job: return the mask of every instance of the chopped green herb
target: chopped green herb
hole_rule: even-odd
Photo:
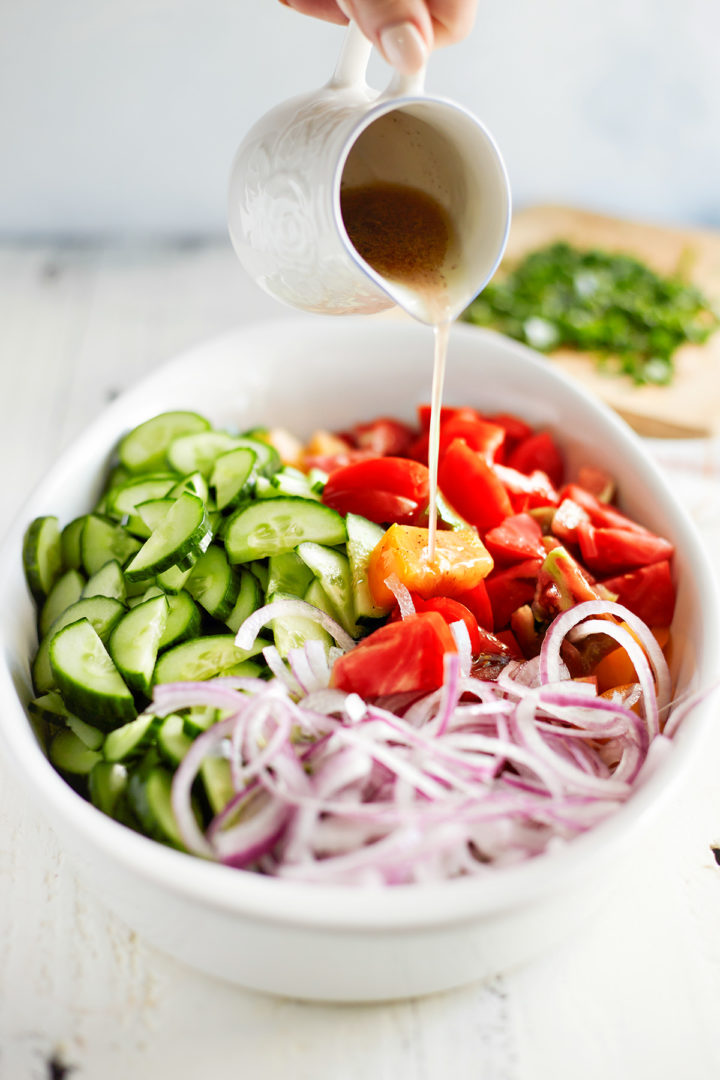
[[[562,346],[596,354],[600,368],[629,376],[637,384],[669,384],[674,374],[673,358],[677,348],[685,342],[703,343],[718,326],[718,314],[698,288],[678,278],[663,278],[632,256],[595,250],[581,251],[566,243],[556,243],[532,253],[501,281],[491,283],[470,305],[462,317],[471,323],[492,327],[545,353]]]

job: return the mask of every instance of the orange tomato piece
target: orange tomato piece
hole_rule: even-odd
[[[596,666],[593,672],[597,680],[598,692],[602,694],[617,687],[637,682],[637,675],[633,664],[623,646],[618,646],[605,656]],[[665,648],[669,638],[669,628],[665,627],[652,628],[652,632],[661,648]],[[621,624],[638,640],[636,636],[626,623]]]
[[[493,567],[493,560],[479,537],[472,530],[440,531],[436,534],[436,550],[434,562],[430,562],[428,555],[428,529],[393,523],[370,555],[368,567],[368,582],[375,604],[382,607],[392,607],[395,598],[384,582],[393,573],[411,592],[416,592],[425,599],[435,596],[453,597],[473,588],[483,580]]]

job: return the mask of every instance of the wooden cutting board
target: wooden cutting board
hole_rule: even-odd
[[[581,248],[596,247],[634,255],[661,274],[673,274],[680,266],[716,305],[720,305],[720,232],[702,229],[673,228],[632,222],[565,207],[541,206],[518,211],[514,216],[504,266],[513,265],[531,251],[557,240],[565,240]],[[720,334],[719,330],[703,346],[685,345],[675,355],[676,372],[672,383],[667,387],[636,386],[626,377],[608,375],[598,371],[591,356],[564,349],[551,354],[551,361],[615,409],[641,434],[659,437],[687,437],[720,434]]]

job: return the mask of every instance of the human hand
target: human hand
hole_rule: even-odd
[[[346,24],[351,17],[371,42],[376,46],[388,62],[404,74],[412,74],[420,68],[433,48],[460,40],[468,34],[473,24],[477,0],[280,0],[287,6],[302,13],[340,24]]]

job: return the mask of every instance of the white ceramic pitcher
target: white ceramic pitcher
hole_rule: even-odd
[[[292,306],[313,312],[337,314],[376,312],[397,303],[423,322],[432,321],[420,298],[405,285],[381,277],[355,250],[344,227],[340,206],[340,189],[379,181],[416,187],[437,200],[454,223],[459,245],[458,269],[448,280],[449,315],[455,318],[492,277],[504,251],[510,223],[510,189],[503,161],[491,135],[478,120],[458,104],[423,94],[423,73],[409,77],[396,74],[384,93],[370,88],[364,77],[372,46],[353,23],[349,29],[335,72],[325,87],[275,107],[252,128],[237,151],[231,175],[229,198],[229,231],[236,253],[251,276],[270,294]]]

